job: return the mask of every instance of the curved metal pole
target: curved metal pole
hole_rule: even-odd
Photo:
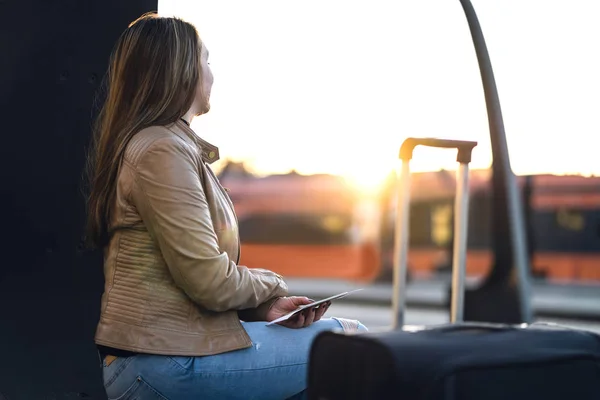
[[[494,169],[502,175],[506,197],[506,204],[509,220],[509,230],[512,246],[512,262],[517,271],[518,280],[517,285],[519,300],[523,322],[531,322],[533,318],[531,307],[531,296],[529,268],[522,203],[514,174],[511,168],[499,97],[489,55],[483,34],[476,13],[470,0],[460,0],[463,9],[468,23],[477,57],[483,85],[489,124],[492,145]]]

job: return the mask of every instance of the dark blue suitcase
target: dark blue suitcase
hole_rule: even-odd
[[[531,325],[523,327],[461,323],[411,332],[402,330],[352,335],[326,332],[319,335],[311,350],[308,382],[308,398],[316,400],[388,399],[433,400],[600,400],[600,337],[592,333],[562,328]]]
[[[403,166],[400,180],[396,227],[394,290],[395,329],[386,332],[355,334],[323,332],[314,339],[309,359],[308,398],[312,400],[384,399],[439,400],[600,400],[600,336],[593,333],[551,325],[538,324],[508,325],[462,322],[467,233],[468,197],[468,167],[475,142],[411,138],[404,142],[400,156]],[[451,324],[434,327],[403,327],[405,281],[407,272],[406,257],[408,246],[409,162],[416,145],[457,148],[460,167],[457,174],[457,183]]]

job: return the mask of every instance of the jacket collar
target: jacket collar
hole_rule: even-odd
[[[202,157],[203,161],[209,164],[211,164],[220,159],[219,151],[218,147],[206,141],[198,136],[185,122],[181,121],[177,121],[173,126],[172,131],[183,139],[188,141],[191,140],[201,149]]]

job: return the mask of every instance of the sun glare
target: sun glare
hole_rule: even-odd
[[[394,170],[394,165],[390,163],[363,163],[357,168],[341,174],[347,181],[350,184],[360,191],[361,194],[365,196],[372,196],[377,194],[382,188],[384,184]]]
[[[484,93],[470,35],[458,2],[431,0],[426,2],[308,1],[299,6],[277,0],[224,2],[213,0],[159,0],[161,13],[179,15],[195,23],[210,50],[215,83],[211,97],[211,112],[193,124],[201,136],[221,147],[223,157],[251,161],[262,174],[295,170],[303,174],[326,173],[345,176],[365,192],[376,190],[398,163],[397,152],[403,136],[442,137],[478,141],[470,168],[489,168],[492,158]],[[479,0],[474,3],[483,26],[498,85],[512,168],[518,174],[537,172],[600,173],[596,162],[598,121],[595,112],[600,106],[599,58],[589,51],[600,31],[588,2],[578,0],[568,13],[560,3],[540,0],[491,2]],[[412,172],[456,168],[455,152],[419,149],[410,165]],[[556,20],[569,25],[567,29],[555,29]],[[546,18],[536,18],[542,9]],[[591,12],[575,12],[583,8]]]

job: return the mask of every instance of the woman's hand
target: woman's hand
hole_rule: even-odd
[[[270,322],[291,312],[303,305],[309,304],[315,301],[305,297],[292,296],[279,298],[271,307],[267,314],[267,322]],[[306,327],[320,319],[326,311],[330,305],[330,301],[319,305],[317,309],[315,307],[306,309],[287,320],[277,324],[290,328],[301,328]]]

